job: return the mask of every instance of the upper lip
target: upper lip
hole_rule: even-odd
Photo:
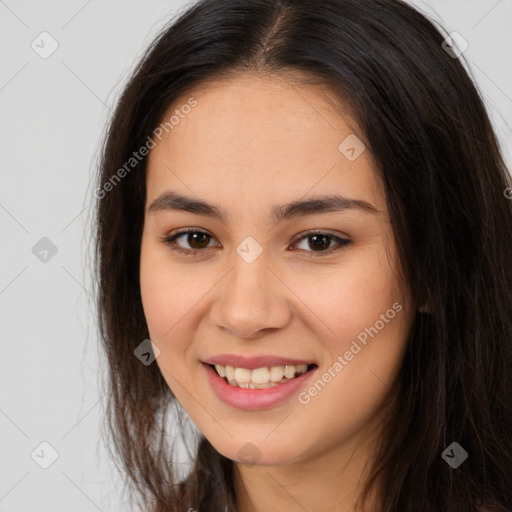
[[[227,366],[231,366],[241,368],[253,369],[265,367],[293,365],[305,365],[316,364],[311,361],[302,360],[291,358],[269,355],[265,355],[253,357],[249,357],[232,354],[219,354],[203,361],[204,363],[209,364]]]

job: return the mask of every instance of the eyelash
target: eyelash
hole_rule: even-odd
[[[192,228],[187,228],[173,234],[163,237],[162,241],[165,243],[174,251],[184,255],[193,257],[197,253],[207,249],[210,247],[206,247],[202,249],[185,249],[179,246],[175,242],[180,236],[193,233],[200,233],[206,235],[211,238],[213,238],[213,236],[203,231]],[[303,234],[299,237],[293,240],[292,244],[296,243],[316,235],[322,235],[334,240],[338,243],[338,247],[331,247],[324,251],[305,251],[307,252],[314,253],[309,257],[315,257],[330,254],[336,250],[351,243],[351,240],[339,237],[328,232],[318,230],[314,230]]]

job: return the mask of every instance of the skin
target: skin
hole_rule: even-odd
[[[248,73],[195,89],[172,105],[169,114],[193,96],[198,103],[150,152],[147,171],[147,200],[141,250],[140,283],[144,310],[152,340],[161,352],[156,361],[169,387],[199,429],[221,454],[235,460],[235,488],[240,512],[275,510],[287,511],[308,510],[351,511],[366,474],[363,467],[371,460],[382,424],[385,401],[400,368],[412,320],[408,291],[399,286],[396,252],[383,187],[368,149],[352,162],[337,147],[351,133],[365,139],[353,119],[324,86],[298,84],[289,77]],[[200,361],[222,352],[253,356],[267,354],[316,361],[320,377],[346,351],[361,332],[373,325],[396,301],[403,307],[306,406],[294,396],[277,406],[261,411],[243,411],[226,405],[216,397],[205,376]],[[360,209],[318,213],[276,222],[269,215],[274,206],[334,192],[370,203],[378,212],[373,214]],[[193,213],[168,210],[147,211],[151,204],[162,192],[170,191],[223,206],[229,217],[224,221]],[[192,257],[177,253],[162,240],[166,236],[188,226],[212,235],[196,242],[185,234],[175,244],[197,252]],[[326,241],[329,249],[317,250],[311,238],[293,239],[309,230],[322,230],[352,242],[340,247],[332,237]],[[236,253],[237,246],[250,235],[264,250],[250,265]],[[238,452],[249,441],[260,451],[260,458],[252,465],[238,462]],[[379,510],[374,495],[367,510]]]

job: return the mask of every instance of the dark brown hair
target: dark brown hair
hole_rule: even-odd
[[[140,244],[144,218],[146,158],[117,181],[111,179],[150,137],[173,101],[195,87],[235,72],[277,73],[297,72],[325,85],[343,102],[350,105],[382,177],[403,276],[412,294],[415,307],[428,303],[429,313],[418,314],[411,330],[407,353],[395,391],[398,406],[385,431],[368,488],[379,479],[382,483],[382,512],[475,512],[479,510],[502,512],[512,511],[512,265],[512,203],[503,193],[512,184],[481,97],[459,58],[453,58],[441,46],[446,36],[426,17],[400,0],[201,0],[172,22],[151,45],[127,83],[110,122],[102,156],[97,193],[97,242],[98,310],[102,340],[109,366],[108,424],[113,452],[145,511],[182,511],[190,507],[211,512],[234,510],[233,464],[201,436],[186,485],[179,486],[168,435],[169,407],[176,402],[156,364],[145,366],[134,356],[134,349],[149,336],[141,301],[139,277]],[[444,448],[457,441],[470,456],[458,469],[452,469],[441,457]]]

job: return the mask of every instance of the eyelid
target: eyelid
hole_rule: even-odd
[[[319,257],[330,254],[338,250],[351,243],[352,243],[352,240],[344,235],[335,234],[329,230],[315,229],[310,230],[306,230],[296,235],[290,245],[291,245],[315,235],[326,235],[337,242],[338,245],[323,251],[302,251],[310,254],[309,257]],[[183,228],[172,233],[164,236],[161,240],[168,245],[171,246],[171,250],[180,253],[191,256],[199,254],[212,246],[208,246],[202,249],[188,249],[175,245],[175,240],[181,235],[193,233],[201,233],[211,237],[212,241],[216,238],[206,231],[200,228],[195,228]]]
[[[311,230],[306,230],[300,233],[295,236],[291,243],[294,243],[302,239],[315,235],[327,235],[331,237],[336,239],[349,241],[348,236],[343,235],[339,233],[335,233],[330,230],[324,229],[309,229]]]

